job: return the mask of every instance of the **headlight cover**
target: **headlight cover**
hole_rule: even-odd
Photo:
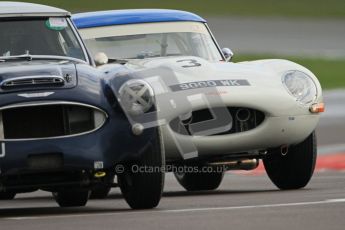
[[[139,80],[133,79],[135,80],[130,80],[124,83],[120,88],[119,93],[119,97],[120,103],[125,111],[132,115],[139,115],[144,113],[150,110],[154,103],[154,95],[153,90],[147,82],[143,80]]]
[[[290,71],[288,72],[284,75],[282,80],[284,85],[289,93],[294,97],[295,97],[297,101],[303,104],[308,104],[312,102],[316,99],[317,95],[317,88],[314,81],[313,80],[310,76],[300,71],[294,70],[296,71]]]

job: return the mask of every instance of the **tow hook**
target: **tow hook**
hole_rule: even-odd
[[[289,146],[287,145],[282,145],[281,148],[281,154],[282,156],[286,156],[287,155],[289,150]]]
[[[106,172],[100,171],[98,173],[97,171],[94,175],[95,178],[102,178],[106,176]]]

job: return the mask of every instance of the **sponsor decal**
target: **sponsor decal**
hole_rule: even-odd
[[[180,63],[184,63],[186,64],[181,66],[184,68],[197,67],[201,66],[201,62],[200,64],[197,60],[191,59],[186,59],[182,60],[178,60],[177,62]]]
[[[103,169],[104,167],[104,162],[102,161],[95,161],[94,164],[94,169]]]
[[[185,83],[181,84],[173,85],[170,86],[170,89],[175,92],[178,91],[190,90],[195,89],[205,88],[214,87],[235,86],[250,86],[250,84],[247,80],[241,79],[235,79],[233,80],[218,80],[202,81]]]
[[[145,112],[144,109],[136,110],[140,113],[132,113],[136,107],[144,108],[141,100],[142,96],[141,89],[136,88],[126,91],[114,87],[119,78],[113,78],[114,84],[109,83],[129,121],[132,126],[139,124],[145,129],[170,124],[174,129],[168,130],[173,142],[184,160],[199,157],[198,149],[193,142],[182,136],[209,136],[226,132],[232,129],[233,123],[232,115],[229,111],[221,96],[228,93],[226,88],[216,88],[219,86],[249,86],[250,84],[247,80],[243,79],[210,80],[184,83],[180,83],[173,69],[158,67],[136,72],[135,76],[129,76],[127,81],[132,81],[136,82],[143,81],[150,85],[154,92],[154,108],[151,104],[151,109]],[[208,109],[210,115],[209,119],[202,120],[198,122],[190,122],[193,109],[193,105],[203,105],[204,109]],[[188,59],[177,61],[186,68],[200,66],[193,60]],[[128,94],[129,102],[128,106],[124,105],[123,94]],[[127,84],[122,82],[122,85]],[[173,93],[177,91],[180,93]]]
[[[68,25],[66,20],[67,19],[63,18],[52,17],[50,18],[46,21],[46,25],[48,29],[59,31],[64,30],[67,26],[68,28]]]

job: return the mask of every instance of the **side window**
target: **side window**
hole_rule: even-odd
[[[66,34],[66,35],[69,39],[67,40],[69,40],[70,44],[71,42],[70,47],[74,47],[75,48],[80,47],[80,46],[77,39],[75,39],[75,35],[70,28],[69,28],[65,30]],[[69,38],[74,38],[72,39]]]
[[[59,41],[64,52],[66,56],[68,56],[84,60],[84,56],[83,55],[82,50],[75,36],[70,28],[66,28],[66,29],[60,32],[59,33]]]
[[[67,55],[68,46],[65,40],[64,39],[64,38],[61,34],[60,32],[58,36],[59,42],[62,48],[65,55]]]

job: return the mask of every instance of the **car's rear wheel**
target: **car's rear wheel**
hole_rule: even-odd
[[[175,172],[174,174],[176,178],[180,185],[188,191],[196,191],[213,190],[217,189],[221,183],[224,175],[224,172]]]
[[[85,206],[88,200],[90,195],[90,191],[89,190],[79,189],[65,189],[67,190],[62,190],[57,192],[53,192],[53,197],[60,207],[76,207]]]
[[[157,133],[152,139],[147,147],[142,154],[141,158],[135,162],[132,162],[125,165],[125,172],[118,175],[118,180],[121,191],[126,201],[132,209],[150,209],[155,207],[158,205],[161,198],[164,184],[164,170],[161,170],[165,164],[164,149],[161,138],[157,128]],[[138,168],[144,169],[145,166],[147,171],[136,172],[132,170],[134,165]],[[150,168],[155,170],[150,172]]]
[[[298,189],[302,188],[306,186],[310,180],[313,174],[315,166],[317,156],[317,152],[315,132],[313,132],[310,136],[301,143],[297,145],[291,147],[286,155],[282,155],[279,150],[275,150],[265,158],[263,160],[264,165],[267,173],[272,182],[279,188],[283,190],[292,189]]]
[[[15,192],[0,192],[0,200],[10,200],[15,199],[13,198],[17,195],[16,194]]]

